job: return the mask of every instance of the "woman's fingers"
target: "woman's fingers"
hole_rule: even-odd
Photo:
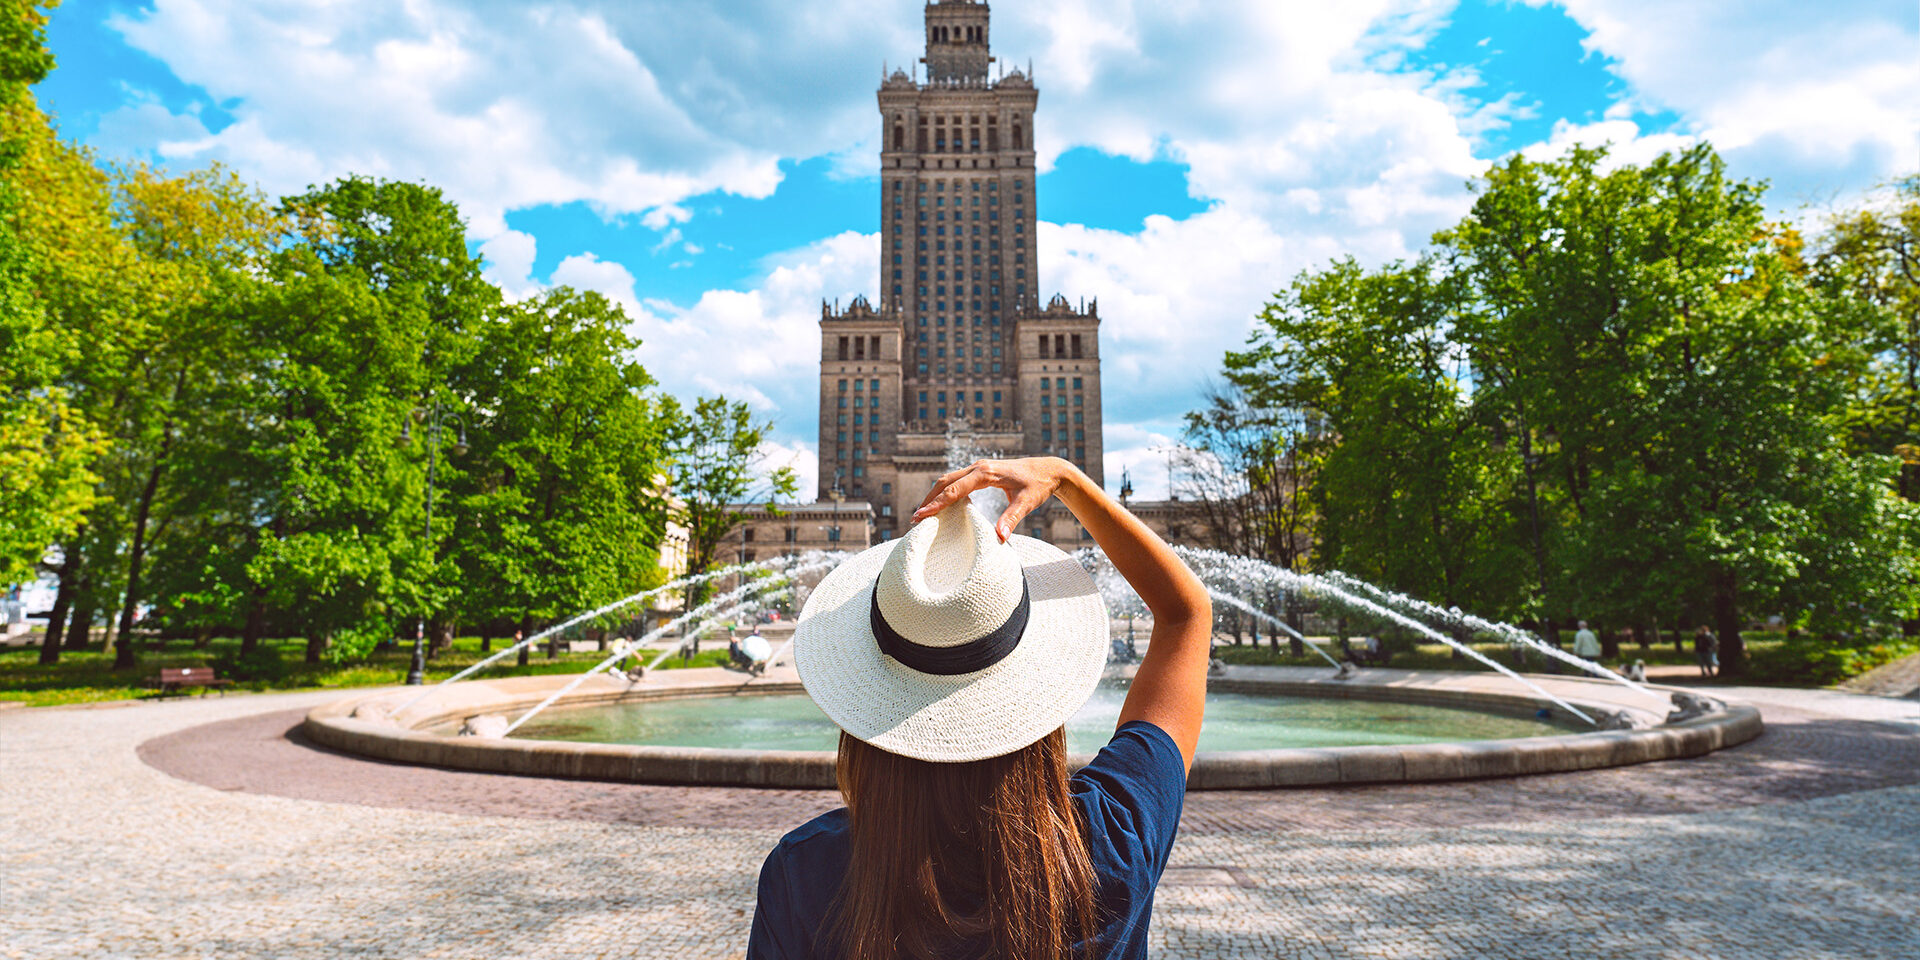
[[[927,517],[935,515],[954,503],[989,484],[989,479],[984,471],[973,470],[933,491],[915,512],[910,520],[916,522]]]
[[[1001,540],[1006,541],[1014,532],[1020,521],[1044,503],[1050,494],[1030,486],[1021,488],[1010,500],[1008,508],[1004,511],[996,525],[996,530]]]

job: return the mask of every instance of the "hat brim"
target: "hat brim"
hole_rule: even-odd
[[[1009,540],[1027,577],[1031,608],[1027,627],[1014,651],[984,670],[950,677],[916,672],[881,652],[871,627],[870,594],[887,556],[904,541],[896,540],[867,549],[830,572],[810,594],[796,626],[793,660],[808,695],[846,733],[889,752],[933,762],[963,762],[1005,755],[1028,746],[1064,724],[1092,695],[1107,663],[1107,608],[1090,574],[1068,554],[1042,541],[1017,535]]]

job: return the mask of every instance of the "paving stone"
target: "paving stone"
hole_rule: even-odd
[[[338,694],[296,694],[141,704],[117,709],[34,709],[0,713],[0,799],[14,815],[0,840],[0,882],[9,909],[0,957],[528,957],[730,957],[742,954],[758,864],[781,832],[833,799],[818,792],[663,788],[526,779],[398,767],[324,753],[287,739],[287,717]],[[1769,734],[1753,744],[1697,760],[1524,779],[1388,787],[1194,794],[1173,862],[1188,868],[1158,891],[1153,944],[1156,957],[1885,958],[1920,956],[1920,803],[1914,733],[1901,716],[1849,719],[1849,698],[1764,696]]]

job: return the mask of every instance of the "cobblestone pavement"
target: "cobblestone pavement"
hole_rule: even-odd
[[[1576,773],[1452,783],[1359,786],[1280,791],[1205,791],[1189,795],[1182,827],[1186,833],[1374,829],[1701,812],[1920,783],[1920,730],[1832,715],[1842,708],[1883,721],[1920,713],[1920,703],[1841,696],[1832,708],[1826,691],[1759,691],[1768,697],[1766,737],[1701,759]],[[304,709],[256,713],[153,738],[139,746],[140,758],[167,773],[211,787],[306,799],[483,815],[592,820],[642,825],[731,826],[742,822],[799,823],[840,803],[835,792],[673,787],[521,778],[366,761],[313,746],[298,731]]]
[[[13,814],[0,840],[1,957],[730,957],[741,953],[758,862],[784,828],[828,799],[817,794],[600,787],[544,808],[524,803],[527,793],[593,786],[397,768],[316,753],[284,738],[286,724],[246,719],[304,709],[338,694],[297,694],[0,713],[0,799]],[[1920,789],[1912,745],[1920,733],[1899,714],[1852,719],[1853,697],[1740,690],[1765,708],[1770,733],[1754,744],[1710,758],[1549,778],[1405,788],[1197,795],[1155,909],[1156,957],[1499,957],[1912,958],[1920,955]],[[323,766],[338,781],[331,797],[271,795],[274,779],[321,760],[412,776],[429,773],[463,810],[409,808],[397,782]],[[199,738],[225,744],[226,767],[183,747]],[[1228,814],[1258,802],[1273,809],[1243,823]],[[458,783],[473,776],[496,785],[494,793]],[[1367,814],[1355,820],[1329,814],[1352,806]],[[605,815],[613,805],[656,812]],[[1746,784],[1712,792],[1709,780]]]

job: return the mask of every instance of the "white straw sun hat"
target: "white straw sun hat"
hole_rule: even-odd
[[[904,538],[867,549],[833,570],[812,592],[801,613],[793,645],[795,666],[810,697],[846,733],[889,752],[934,762],[963,762],[1004,755],[1026,747],[1062,725],[1092,694],[1105,665],[1108,621],[1105,605],[1090,575],[1063,550],[1022,535],[1001,543],[991,522],[964,501],[914,526]]]

